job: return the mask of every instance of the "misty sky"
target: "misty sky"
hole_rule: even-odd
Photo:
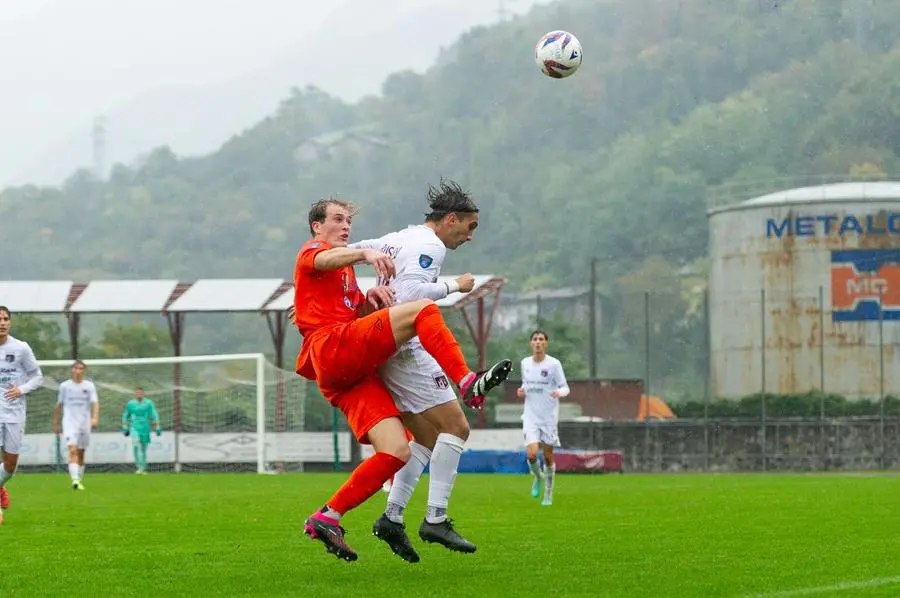
[[[0,98],[0,187],[15,181],[27,165],[93,117],[147,92],[175,86],[202,86],[226,81],[268,66],[291,49],[302,48],[304,38],[334,27],[345,35],[357,28],[372,28],[406,10],[432,4],[446,4],[448,0],[343,0],[161,0],[3,0],[0,4]],[[497,0],[457,0],[456,4],[471,4],[481,10],[496,10]],[[309,49],[310,60],[320,60],[329,50],[316,44]],[[533,4],[533,0],[508,0],[511,9],[518,4]]]

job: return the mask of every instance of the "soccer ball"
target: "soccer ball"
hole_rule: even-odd
[[[564,78],[570,76],[576,72],[582,63],[582,46],[576,37],[567,31],[557,30],[545,34],[536,44],[534,50],[534,58],[537,65],[544,74],[552,78]]]

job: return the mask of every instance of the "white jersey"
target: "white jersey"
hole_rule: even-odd
[[[366,249],[374,249],[391,256],[395,265],[395,277],[388,282],[395,295],[395,304],[404,303],[425,298],[436,300],[442,299],[448,295],[448,286],[438,280],[446,253],[446,247],[430,227],[423,225],[411,225],[405,229],[385,235],[379,238],[362,241],[349,245],[353,248]],[[417,337],[407,343],[413,346],[420,345]]]
[[[79,383],[70,379],[59,385],[57,404],[63,407],[63,417],[62,424],[64,433],[73,433],[79,431],[90,430],[90,424],[93,405],[99,401],[95,384],[87,379]]]
[[[557,426],[559,417],[559,400],[550,395],[551,391],[557,390],[563,398],[570,393],[560,360],[546,354],[543,360],[537,363],[531,355],[521,360],[522,387],[526,392],[524,403],[523,421],[526,428],[534,426]]]
[[[395,276],[387,283],[394,291],[396,304],[427,298],[438,301],[448,295],[448,286],[438,281],[447,248],[430,227],[422,225],[413,225],[402,230],[388,234],[380,238],[355,243],[352,247],[378,250],[391,256],[395,264]],[[401,412],[420,413],[438,405],[457,400],[453,385],[434,358],[423,349],[418,337],[414,337],[398,349],[398,353],[379,368],[379,375],[390,391]]]
[[[40,387],[43,382],[43,375],[32,350],[28,344],[8,335],[6,342],[0,346],[0,423],[25,423],[26,415],[26,394]],[[4,399],[3,393],[14,386],[18,387],[23,394],[19,398],[12,400]]]

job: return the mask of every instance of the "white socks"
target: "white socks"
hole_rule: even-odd
[[[555,463],[549,466],[544,466],[544,480],[545,478],[544,497],[546,499],[552,499],[553,487],[554,480],[556,468]]]
[[[540,467],[539,462],[536,458],[534,461],[528,461],[528,465],[531,472],[538,480],[543,478]]]
[[[411,451],[411,457],[407,462],[394,476],[394,480],[389,493],[385,514],[392,521],[396,523],[403,523],[403,513],[410,499],[422,473],[432,457],[432,451],[412,440],[409,444]]]
[[[79,465],[75,463],[69,463],[68,467],[71,479],[73,483],[80,481],[83,478],[85,467],[84,465]]]
[[[458,466],[465,444],[464,440],[451,434],[445,433],[439,433],[431,459],[428,504],[426,521],[430,523],[440,523],[446,520],[446,514],[450,496],[457,474]]]
[[[0,488],[4,487],[5,483],[14,475],[15,471],[9,472],[5,469],[6,465],[0,464]]]

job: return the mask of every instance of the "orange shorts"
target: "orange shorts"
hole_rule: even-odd
[[[308,352],[316,373],[316,381],[324,397],[333,405],[343,412],[354,435],[361,443],[368,443],[367,433],[377,423],[388,418],[401,416],[388,389],[378,376],[377,369],[393,355],[397,349],[390,322],[388,310],[380,310],[365,317],[348,323],[330,327],[321,334],[315,334],[309,340]]]

